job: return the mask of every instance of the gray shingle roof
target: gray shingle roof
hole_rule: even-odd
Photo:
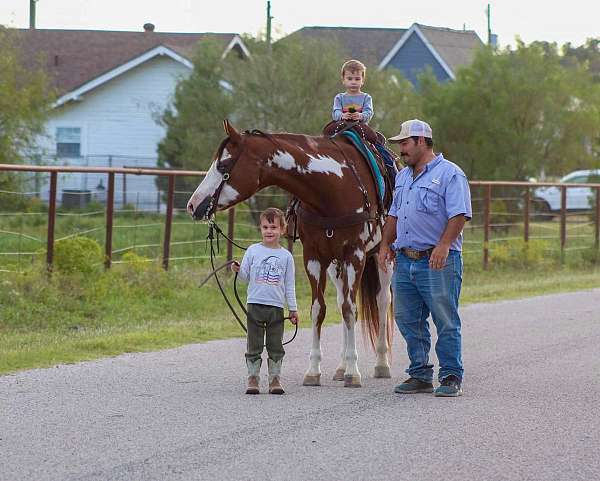
[[[447,28],[434,27],[418,24],[419,29],[447,64],[454,73],[460,67],[471,63],[478,48],[483,46],[483,43],[476,33],[470,30],[454,30]]]
[[[330,40],[338,43],[348,58],[355,58],[372,67],[376,67],[407,30],[399,28],[373,28],[351,27],[334,27],[308,26],[296,31],[279,41],[283,41],[290,38],[305,37],[326,40]]]

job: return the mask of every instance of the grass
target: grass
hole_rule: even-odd
[[[207,271],[206,267],[176,267],[167,273],[152,265],[118,265],[113,270],[84,277],[77,275],[55,275],[50,279],[37,272],[5,275],[0,282],[0,373],[9,373],[24,369],[43,367],[133,352],[157,350],[188,344],[243,335],[216,288],[209,284],[199,290],[197,284]],[[466,268],[461,304],[522,298],[528,296],[600,287],[600,268],[557,267],[534,270],[496,269],[489,272]],[[298,278],[297,291],[302,327],[310,326],[310,291],[305,277],[302,273]],[[329,309],[326,322],[339,322],[333,289],[329,286],[327,298]],[[230,277],[226,284],[232,285]]]

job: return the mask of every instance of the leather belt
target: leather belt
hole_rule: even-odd
[[[407,248],[401,248],[400,251],[402,253],[409,258],[414,260],[418,260],[429,257],[433,250],[433,248],[432,248],[425,250],[420,251],[418,250]]]

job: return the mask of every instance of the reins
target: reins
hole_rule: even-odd
[[[232,260],[228,261],[216,268],[214,262],[216,255],[219,251],[219,236],[222,236],[238,248],[244,250],[248,249],[239,245],[227,236],[218,225],[214,219],[209,220],[209,228],[207,238],[210,245],[210,259],[212,270],[204,280],[200,283],[199,287],[204,286],[210,278],[214,277],[218,287],[227,305],[234,316],[237,322],[245,333],[247,333],[247,329],[228,297],[224,289],[218,276],[218,272],[228,267],[237,261]],[[240,297],[237,288],[238,273],[236,272],[234,278],[234,294],[239,306],[247,317],[248,314],[247,310]],[[293,336],[288,341],[281,343],[284,345],[291,343],[296,337],[298,330],[298,325],[296,322]],[[291,319],[288,316],[283,319]],[[216,244],[216,253],[215,250],[215,242]]]

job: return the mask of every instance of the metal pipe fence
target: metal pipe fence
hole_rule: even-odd
[[[39,192],[0,192],[0,271],[21,271],[22,258],[41,254],[35,248],[22,246],[45,245],[45,260],[49,273],[53,268],[55,244],[59,240],[80,235],[95,236],[104,246],[104,265],[107,270],[112,264],[125,262],[120,258],[123,253],[131,251],[154,252],[154,257],[144,261],[159,260],[164,269],[168,269],[171,262],[207,259],[207,255],[198,254],[198,245],[204,241],[206,227],[191,221],[183,209],[176,207],[175,197],[186,198],[192,193],[175,190],[177,177],[191,177],[199,180],[207,172],[122,167],[50,166],[0,164],[0,171],[30,173],[36,173],[36,184],[40,183],[39,174],[48,175],[49,193],[47,201],[47,220],[42,224],[40,217],[46,214],[45,207],[37,212],[11,211],[2,205],[1,198],[11,195],[29,199],[39,196]],[[563,184],[548,182],[534,182],[470,181],[474,217],[465,227],[464,254],[469,257],[480,256],[483,269],[489,268],[494,252],[501,243],[543,241],[564,260],[566,251],[600,248],[600,184]],[[59,175],[68,175],[72,173],[90,173],[106,175],[107,190],[101,202],[94,204],[92,209],[71,211],[58,203]],[[123,198],[119,208],[115,208],[115,178],[121,176],[121,185],[127,185],[127,176],[154,176],[167,178],[167,191],[159,191],[159,199],[149,204],[140,204],[138,192],[135,205],[130,205]],[[257,224],[260,202],[230,208],[227,214],[227,235],[237,241],[249,243],[260,241]],[[540,212],[536,205],[536,190],[541,187],[557,187],[560,191],[560,209],[549,212]],[[568,207],[569,190],[583,186],[593,192],[587,209],[572,212]],[[259,193],[252,197],[254,201],[267,197],[269,202],[284,206],[290,194],[281,192],[266,194]],[[76,231],[64,233],[57,238],[57,219]],[[228,261],[240,252],[228,241],[225,255]],[[28,230],[29,225],[35,225],[38,231],[45,230],[45,239]],[[18,259],[7,268],[1,262],[10,258]],[[104,218],[103,227],[98,218],[101,214]],[[293,252],[293,243],[289,240],[288,247]],[[121,219],[127,222],[115,222],[115,218]],[[129,232],[129,237],[123,236],[125,231]],[[11,240],[2,243],[3,238]]]

